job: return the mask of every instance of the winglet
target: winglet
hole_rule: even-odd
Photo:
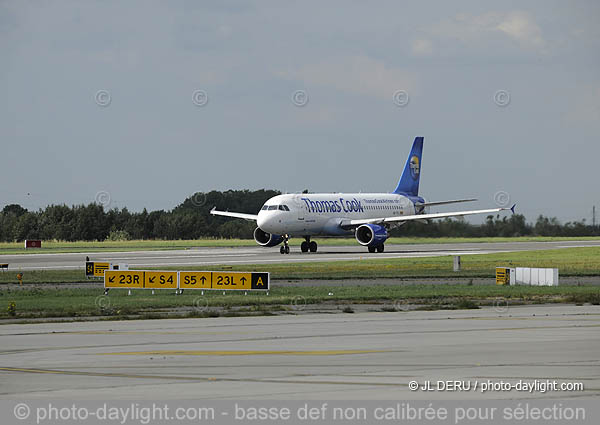
[[[510,209],[513,214],[515,213],[516,202]]]

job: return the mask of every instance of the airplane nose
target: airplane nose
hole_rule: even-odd
[[[257,219],[257,224],[259,228],[266,232],[271,233],[274,231],[273,226],[275,222],[275,214],[268,212],[260,212]]]
[[[257,226],[263,230],[265,230],[264,227],[265,226],[267,222],[267,218],[265,212],[261,211],[260,211],[257,218]]]

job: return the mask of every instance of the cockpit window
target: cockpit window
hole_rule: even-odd
[[[286,205],[265,205],[260,209],[263,210],[275,210],[286,211],[290,211],[289,207]]]

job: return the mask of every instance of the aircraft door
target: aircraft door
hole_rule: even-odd
[[[305,211],[304,209],[305,205],[304,201],[301,200],[301,195],[295,195],[294,198],[294,206],[297,212],[297,217],[298,221],[303,221],[304,219]]]

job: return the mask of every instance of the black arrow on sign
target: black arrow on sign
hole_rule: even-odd
[[[202,281],[203,285],[204,283],[206,279],[206,278],[207,277],[203,276],[199,279]]]
[[[115,278],[115,276],[111,277],[109,277],[109,281],[110,283],[114,282]]]
[[[149,283],[154,283],[155,277],[150,277],[149,279]]]
[[[240,279],[243,284],[244,284],[247,279],[244,277],[243,277]]]

